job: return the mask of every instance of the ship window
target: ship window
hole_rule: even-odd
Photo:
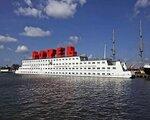
[[[76,63],[71,63],[74,65]]]
[[[75,72],[71,73],[74,74],[74,73]]]
[[[105,67],[102,67],[102,69],[105,69]]]
[[[84,69],[86,69],[85,67]]]
[[[102,75],[105,75],[105,73],[102,73]]]
[[[81,67],[80,69],[82,69]]]
[[[91,62],[88,62],[88,64],[91,64]]]
[[[97,64],[100,64],[100,62],[97,62]]]
[[[92,62],[92,64],[95,64],[95,62]]]
[[[92,74],[95,75],[95,73]]]
[[[107,69],[110,69],[110,67],[107,67]]]
[[[100,67],[96,68],[99,69],[100,69]]]
[[[94,66],[93,69],[95,69]]]
[[[90,69],[92,68],[87,68]]]
[[[113,67],[113,69],[116,69],[116,67]]]
[[[76,69],[78,69],[77,67]]]
[[[100,73],[96,73],[99,75],[100,75]]]
[[[75,64],[78,65],[78,63]]]
[[[80,64],[82,64],[81,62]]]
[[[109,73],[107,73],[107,75],[112,75]]]
[[[72,69],[74,69],[73,67]]]
[[[79,59],[77,58],[76,58],[77,60]]]
[[[85,73],[84,73],[85,75],[87,74]]]
[[[74,61],[74,58],[73,59]]]
[[[102,63],[103,64],[105,64],[104,60]]]
[[[87,73],[90,75],[91,75],[91,73]]]

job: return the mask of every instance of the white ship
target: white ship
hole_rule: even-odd
[[[53,76],[83,76],[102,77],[110,77],[129,78],[133,77],[133,76],[130,70],[129,72],[125,63],[118,60],[117,62],[115,59],[115,61],[107,59],[92,60],[88,60],[88,57],[84,56],[78,56],[73,46],[68,46],[65,52],[65,48],[50,49],[43,51],[39,51],[41,52],[34,51],[32,54],[32,59],[28,60],[22,60],[22,66],[14,73],[19,74],[33,74],[37,75],[41,74]]]

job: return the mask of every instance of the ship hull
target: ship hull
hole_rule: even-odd
[[[124,74],[120,75],[122,74],[118,75],[98,75],[100,74],[88,75],[89,74],[85,75],[83,74],[81,75],[77,74],[79,75],[75,74],[77,75],[73,74],[68,75],[70,74],[67,75],[66,73],[66,75],[62,74],[56,74],[58,75],[54,74],[50,74],[46,73],[48,74],[44,73],[40,72],[42,73],[20,73],[16,71],[15,73],[17,74],[24,75],[36,75],[34,76],[38,75],[42,75],[43,77],[43,75],[48,76],[59,76],[57,77],[61,76],[65,76],[68,77],[66,76],[80,77],[93,77],[106,78],[132,78],[136,77],[129,72],[127,73],[129,74]]]

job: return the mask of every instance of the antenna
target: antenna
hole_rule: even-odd
[[[141,19],[140,21],[140,33],[139,31],[140,37],[140,42],[139,51],[139,55],[141,59],[141,61],[143,61],[143,57],[144,49],[144,42],[143,37],[142,24]]]
[[[112,37],[112,50],[111,48],[113,60],[117,59],[116,58],[116,56],[115,43],[116,43],[115,38],[115,30],[113,28]]]
[[[106,59],[107,49],[107,45],[105,43],[104,52],[104,59]]]

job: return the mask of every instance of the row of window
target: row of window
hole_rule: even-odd
[[[79,72],[81,73],[77,72],[45,72],[45,74],[49,74],[58,75],[115,75],[112,73],[113,74],[109,73],[89,73],[83,72],[85,73]],[[29,71],[23,72],[22,71],[20,72],[26,74],[24,73],[34,74],[39,72],[33,72]]]
[[[42,64],[26,64],[22,66],[35,66],[40,65],[40,66],[53,65],[78,65],[81,64],[79,65],[85,64],[89,64],[87,65],[92,64],[100,64],[100,62],[82,62],[78,63],[79,62],[75,63],[56,63]],[[104,60],[102,63],[103,64],[105,64]]]
[[[75,57],[71,58],[54,58],[50,60],[53,61],[58,61],[71,60],[79,60],[79,58],[78,57],[74,58]],[[44,60],[44,59],[40,60],[24,60],[23,63],[30,63],[34,61],[35,62],[42,62],[51,61],[47,59]]]
[[[19,68],[22,69],[44,69],[57,70],[66,70],[64,69],[69,70],[80,70],[78,69],[83,70],[84,69],[85,70],[89,70],[94,69],[92,70],[96,69],[99,70],[97,69],[101,70],[99,69],[105,70],[105,69],[109,70],[112,68],[109,67],[105,68],[107,67],[101,67],[103,68],[97,67],[84,67],[76,68],[78,67],[74,68],[69,68],[65,67],[67,68],[61,67],[63,68],[60,67],[58,68]],[[111,69],[116,69],[116,67],[111,67],[113,68]]]

